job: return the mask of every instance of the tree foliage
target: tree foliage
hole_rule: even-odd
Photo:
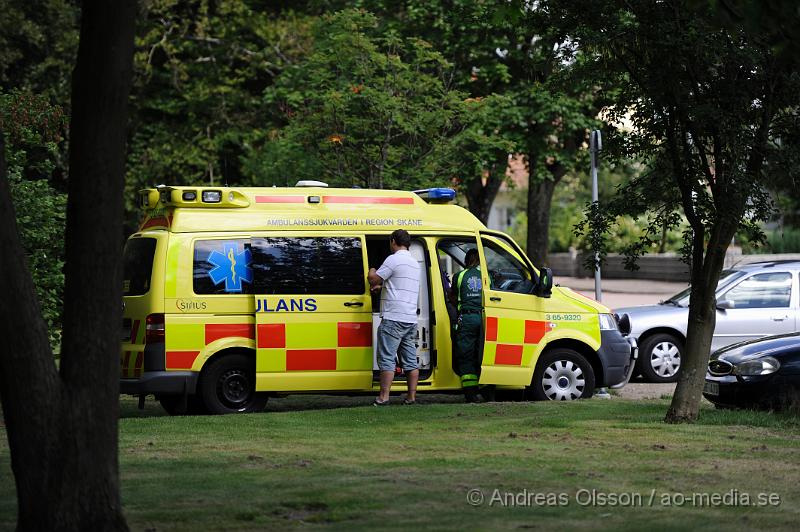
[[[51,102],[68,103],[70,74],[73,67],[78,40],[78,8],[69,0],[4,0],[0,15],[0,86],[6,90],[19,89],[46,96]]]
[[[49,332],[51,345],[55,348],[59,342],[62,319],[64,245],[63,240],[65,222],[67,177],[67,147],[70,79],[78,43],[78,8],[71,2],[64,0],[6,0],[0,10],[0,131],[5,134],[5,155],[8,166],[8,177],[23,246],[31,268],[36,291]]]
[[[770,46],[752,37],[742,28],[725,28],[715,24],[715,12],[706,4],[695,7],[688,1],[631,4],[622,0],[600,4],[589,2],[549,2],[564,15],[565,26],[573,28],[576,45],[592,54],[594,72],[606,74],[602,82],[618,89],[616,100],[607,115],[614,121],[631,120],[633,128],[615,139],[614,148],[624,156],[643,156],[649,170],[631,182],[606,209],[592,208],[594,247],[602,251],[605,242],[597,228],[610,227],[616,214],[649,214],[650,230],[628,252],[633,259],[649,245],[664,227],[675,227],[684,215],[690,227],[685,234],[684,254],[691,265],[692,290],[686,353],[668,421],[694,420],[697,414],[715,320],[714,292],[728,245],[739,229],[758,235],[758,222],[768,218],[772,207],[765,186],[770,175],[792,149],[780,140],[789,133],[784,126],[796,122],[800,91],[797,74]]]
[[[258,158],[272,126],[269,109],[264,106],[263,93],[283,70],[305,54],[309,45],[309,17],[288,12],[277,14],[264,2],[240,0],[217,2],[202,0],[183,2],[176,0],[155,0],[148,4],[136,41],[135,69],[126,189],[128,230],[134,229],[137,213],[135,205],[136,190],[161,183],[253,185],[255,170],[253,159]]]
[[[55,348],[60,339],[63,290],[64,234],[66,211],[66,195],[56,190],[50,185],[49,178],[59,165],[64,142],[66,118],[60,107],[50,105],[46,98],[21,91],[14,91],[9,94],[0,94],[0,130],[6,135],[6,157],[9,183],[21,238],[31,269],[38,299],[49,331],[51,345]]]
[[[453,165],[464,161],[462,146],[480,144],[483,149],[498,143],[471,126],[499,99],[468,99],[464,93],[451,89],[450,64],[424,40],[402,37],[393,32],[379,34],[376,16],[363,11],[349,10],[325,16],[315,27],[312,53],[303,61],[287,69],[265,96],[271,108],[280,112],[285,124],[266,147],[260,169],[266,184],[292,185],[294,179],[322,179],[335,185],[371,188],[421,188],[435,184],[446,185],[455,177]],[[467,158],[474,161],[474,152]]]
[[[461,190],[466,196],[472,213],[486,223],[495,196],[505,180],[509,152],[522,155],[529,169],[529,199],[527,207],[532,223],[526,239],[529,252],[535,263],[542,263],[547,251],[550,201],[555,186],[566,173],[574,171],[585,159],[583,146],[588,130],[597,126],[596,116],[609,94],[597,92],[588,78],[579,81],[575,75],[566,81],[565,73],[571,71],[575,61],[564,61],[564,53],[570,49],[565,30],[556,24],[556,19],[539,4],[519,1],[498,2],[406,0],[399,2],[380,0],[360,0],[355,4],[377,14],[383,31],[394,31],[403,36],[423,38],[453,64],[452,81],[454,88],[465,92],[473,99],[496,94],[504,96],[503,104],[494,108],[487,124],[482,129],[506,149],[486,150],[480,158],[481,169],[460,174]],[[467,159],[460,167],[472,169],[469,152],[462,152]],[[338,7],[342,2],[327,2]]]

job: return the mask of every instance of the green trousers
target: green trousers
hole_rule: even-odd
[[[482,348],[481,341],[482,319],[480,314],[463,314],[453,330],[454,360],[454,367],[456,374],[463,377],[468,376],[472,378],[462,379],[462,386],[477,385],[477,377],[480,373]]]

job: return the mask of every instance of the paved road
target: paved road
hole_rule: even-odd
[[[617,396],[624,399],[633,399],[637,400],[650,399],[659,399],[666,396],[672,396],[676,387],[676,383],[650,383],[637,380],[629,383],[624,387],[614,391]]]
[[[602,303],[613,309],[630,306],[655,304],[685,289],[688,285],[684,283],[626,279],[602,279],[601,284],[603,291]],[[674,393],[675,383],[649,383],[643,382],[639,379],[629,383],[623,388],[615,391],[616,396],[621,398],[638,400],[649,399],[658,399],[665,396],[670,396]],[[559,284],[570,288],[588,297],[595,299],[594,278],[555,277],[555,282]]]
[[[601,303],[613,309],[629,306],[655,304],[681,291],[687,287],[687,283],[629,279],[603,279],[601,283],[603,294]],[[568,287],[588,297],[595,299],[594,278],[555,277],[555,282],[562,286]]]

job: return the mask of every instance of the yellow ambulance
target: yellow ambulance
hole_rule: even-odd
[[[464,256],[470,248],[478,248],[483,279],[484,341],[480,383],[516,391],[521,398],[564,400],[592,397],[595,389],[625,383],[636,353],[608,308],[565,287],[553,286],[551,271],[536,268],[508,235],[489,230],[463,207],[453,204],[455,193],[451,188],[408,191],[327,188],[322,182],[302,182],[287,188],[161,187],[139,191],[139,203],[145,214],[139,231],[130,237],[124,251],[124,314],[121,353],[121,393],[140,396],[154,395],[170,414],[254,412],[263,409],[269,397],[293,393],[368,393],[378,391],[375,334],[380,320],[379,295],[371,295],[366,277],[370,267],[379,267],[389,253],[389,234],[401,227],[413,236],[410,251],[422,268],[418,309],[417,355],[420,369],[419,392],[460,391],[460,380],[453,370],[451,327],[453,312],[445,295],[450,278],[464,267]],[[404,391],[406,377],[398,370],[392,391]]]

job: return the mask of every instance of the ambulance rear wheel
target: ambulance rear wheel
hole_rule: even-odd
[[[246,413],[262,411],[266,405],[268,397],[265,393],[255,393],[255,364],[253,358],[238,353],[226,355],[214,361],[204,370],[199,383],[200,393],[206,407],[211,414]]]
[[[551,400],[564,401],[590,397],[594,394],[595,376],[591,364],[580,354],[572,349],[557,348],[542,354],[535,370],[530,390],[532,397],[537,400]]]

